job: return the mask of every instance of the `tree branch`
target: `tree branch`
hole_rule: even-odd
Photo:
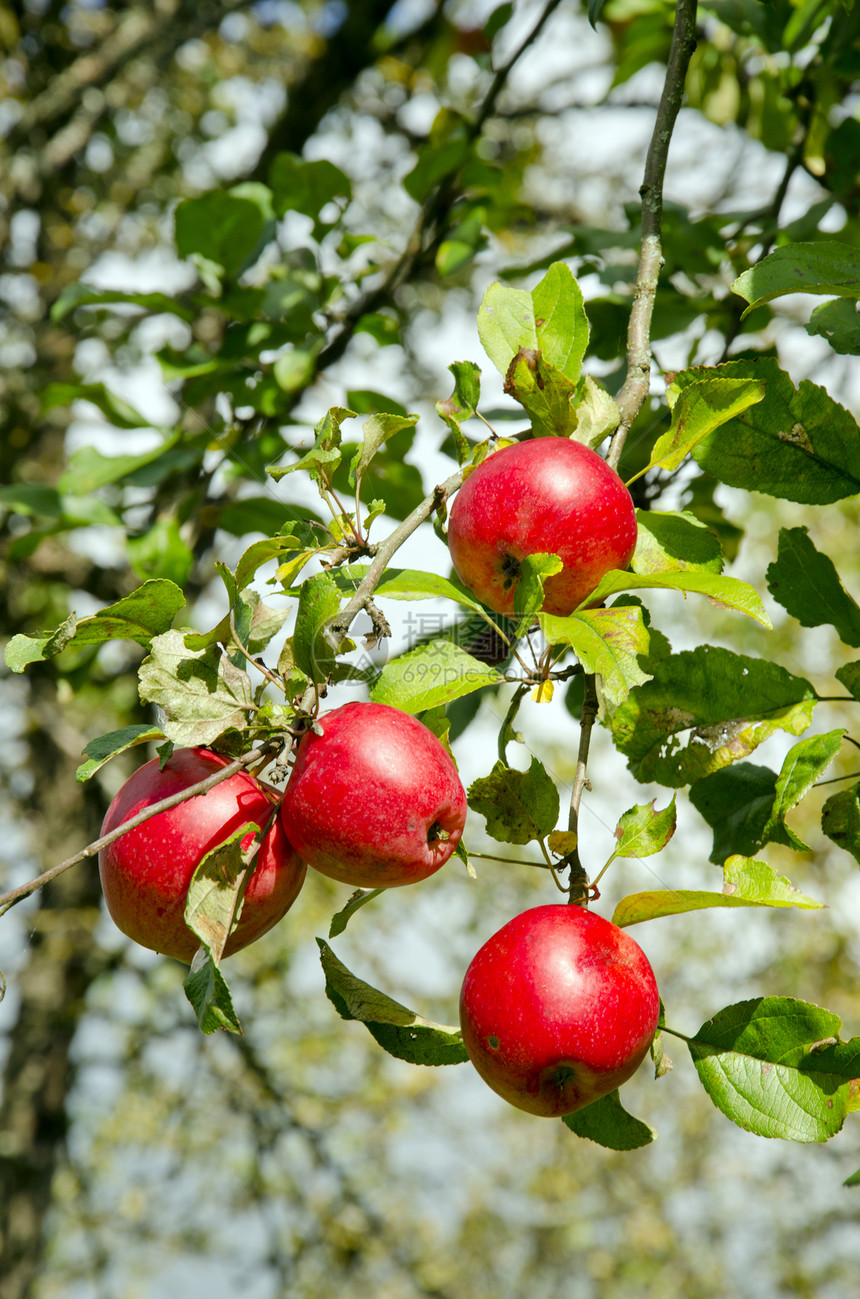
[[[265,744],[250,751],[232,763],[205,779],[149,806],[124,822],[114,830],[92,842],[80,851],[27,883],[0,895],[0,917],[17,903],[57,877],[73,866],[93,856],[126,833],[158,814],[196,795],[206,793],[216,785],[255,763],[269,753],[273,753],[277,745]]]
[[[423,260],[428,257],[440,240],[444,229],[444,218],[452,206],[455,198],[454,186],[462,168],[462,163],[440,179],[425,200],[417,221],[402,253],[390,267],[382,283],[355,301],[341,318],[339,333],[320,351],[316,370],[323,369],[342,356],[355,331],[359,319],[389,300],[398,287],[408,279]],[[537,38],[561,0],[549,0],[535,25],[502,67],[496,72],[485,96],[466,133],[466,139],[471,143],[478,139],[514,67]]]
[[[663,262],[662,243],[663,188],[668,152],[675,124],[682,102],[687,69],[696,44],[695,35],[697,0],[679,0],[662,94],[648,151],[640,193],[642,202],[642,243],[633,303],[628,326],[627,349],[627,376],[616,400],[621,412],[621,421],[610,445],[607,461],[613,468],[617,467],[629,429],[649,394],[651,362],[650,332],[656,291]]]
[[[337,649],[346,635],[352,622],[359,612],[366,607],[393,554],[420,525],[428,520],[435,509],[445,502],[448,496],[462,485],[464,471],[460,470],[438,485],[398,526],[384,541],[379,543],[374,559],[356,591],[347,604],[329,623],[326,632],[326,638],[333,648]]]

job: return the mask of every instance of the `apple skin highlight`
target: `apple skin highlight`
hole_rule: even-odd
[[[529,554],[557,554],[564,566],[561,572],[545,580],[543,612],[567,617],[591,594],[607,571],[627,568],[635,548],[638,529],[631,494],[607,462],[585,445],[562,437],[532,439],[497,451],[472,471],[454,498],[449,514],[448,541],[452,562],[460,578],[491,610],[512,615],[520,562]]]

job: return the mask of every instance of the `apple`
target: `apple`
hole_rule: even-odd
[[[184,922],[185,899],[193,873],[203,856],[248,821],[265,826],[280,794],[242,770],[207,791],[158,814],[109,844],[99,855],[99,871],[108,912],[120,930],[139,944],[190,964],[200,942]],[[298,896],[307,871],[276,816],[262,842],[246,888],[240,920],[224,949],[227,956],[258,939],[283,917]],[[104,835],[149,806],[211,776],[230,760],[205,748],[175,749],[161,771],[158,758],[144,764],[127,780],[109,805],[101,830]]]
[[[336,880],[364,888],[402,886],[428,878],[448,860],[460,840],[467,812],[466,795],[453,762],[437,737],[415,717],[385,704],[352,702],[318,717],[319,734],[309,730],[301,741],[281,805],[281,819],[288,838],[311,867]]]
[[[632,498],[617,474],[598,454],[585,445],[566,438],[549,436],[522,442],[497,451],[474,469],[456,494],[449,515],[448,542],[453,565],[462,582],[488,607],[502,614],[513,614],[515,589],[522,559],[530,554],[557,554],[562,561],[563,570],[545,581],[543,611],[567,617],[588,597],[608,570],[627,568],[636,545],[637,525]]]
[[[659,997],[653,970],[641,948],[623,929],[578,905],[556,904],[537,906],[515,917],[486,942],[470,963],[461,989],[460,1016],[463,1040],[472,1063],[485,1082],[509,1103],[533,1115],[558,1117],[581,1109],[620,1086],[632,1076],[646,1055],[658,1025]]]

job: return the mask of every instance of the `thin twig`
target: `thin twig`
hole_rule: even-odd
[[[464,471],[460,470],[435,488],[380,545],[368,570],[351,599],[328,624],[325,635],[330,645],[337,650],[345,637],[353,620],[361,610],[365,608],[382,576],[388,563],[396,551],[421,524],[429,519],[434,510],[440,507],[450,495],[462,485]]]
[[[341,357],[352,338],[360,318],[379,309],[411,275],[418,264],[430,254],[439,240],[444,227],[444,219],[455,199],[454,183],[462,168],[462,163],[440,179],[425,200],[415,226],[402,253],[390,267],[382,283],[355,301],[341,318],[339,332],[322,348],[317,361],[317,372],[326,368]],[[471,143],[478,139],[485,124],[492,114],[500,94],[514,67],[537,38],[561,0],[549,0],[533,28],[502,67],[495,74],[482,103],[466,130],[466,140]]]
[[[598,712],[598,701],[595,678],[591,673],[584,676],[584,691],[580,725],[580,738],[576,769],[571,796],[568,824],[568,830],[577,835],[577,842],[567,860],[570,867],[569,885],[571,902],[582,902],[584,889],[587,878],[579,855],[579,814],[582,795],[588,783],[587,770],[591,736]]]
[[[633,303],[628,326],[626,379],[616,400],[621,412],[621,420],[610,446],[606,461],[616,469],[629,429],[644,404],[650,389],[651,355],[650,334],[655,296],[663,262],[662,243],[663,188],[668,152],[675,124],[682,102],[687,69],[696,44],[695,35],[697,0],[678,0],[674,29],[661,98],[646,158],[643,183],[640,192],[642,203],[642,242]]]
[[[6,913],[11,907],[75,865],[98,854],[101,850],[125,834],[161,812],[165,811],[194,796],[204,794],[216,785],[255,763],[267,754],[274,754],[277,743],[267,743],[252,750],[207,778],[142,810],[112,831],[89,844],[77,853],[27,883],[0,895],[0,916]]]

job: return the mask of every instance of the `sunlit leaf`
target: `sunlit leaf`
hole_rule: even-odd
[[[769,997],[746,1001],[726,1008],[703,1026],[688,1044],[699,1077],[715,1105],[739,1126],[760,1136],[807,1142],[828,1140],[840,1130],[847,1115],[860,1107],[860,1037],[843,1044],[838,1037],[842,1021],[835,1015],[811,1004],[787,998]]]
[[[860,298],[860,252],[856,247],[835,241],[786,244],[774,249],[732,283],[732,291],[745,299],[749,304],[744,313],[786,294],[801,292],[829,296],[842,296],[855,299]]]

